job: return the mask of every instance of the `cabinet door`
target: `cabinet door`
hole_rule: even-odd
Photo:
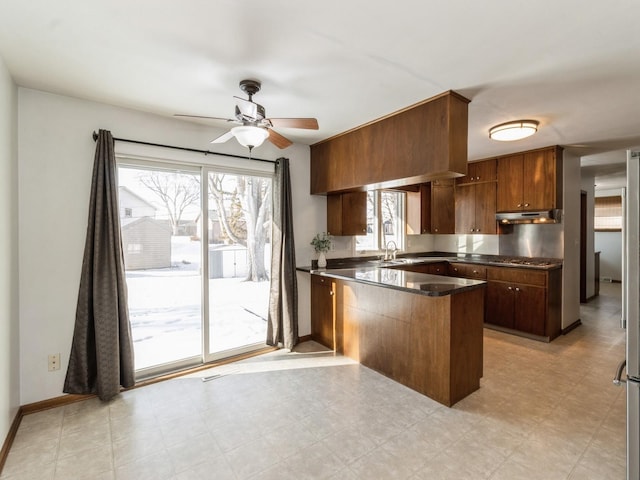
[[[431,187],[431,217],[431,234],[451,234],[455,233],[455,209],[454,188],[453,184],[447,185],[443,185],[434,183]]]
[[[537,335],[545,336],[546,312],[546,301],[545,288],[520,284],[512,285],[515,299],[514,308],[514,328],[520,331]]]
[[[447,275],[447,270],[448,264],[445,262],[437,262],[439,263],[434,263],[423,265],[426,267],[424,273],[436,275]]]
[[[466,176],[458,177],[455,181],[456,185],[481,182],[496,181],[496,160],[493,159],[468,163]]]
[[[514,155],[509,157],[499,158],[497,164],[497,212],[510,212],[522,210],[523,201],[522,197],[523,191],[523,155]]]
[[[421,184],[417,192],[409,191],[406,194],[407,234],[424,234],[430,232],[431,218],[431,192],[429,184]]]
[[[476,233],[489,234],[497,234],[496,209],[496,182],[488,182],[486,183],[478,183],[475,187],[475,225]],[[456,222],[457,220],[457,211],[456,213]]]
[[[475,182],[496,182],[497,167],[497,163],[495,159],[492,159],[473,163],[474,167],[473,171],[474,177]]]
[[[334,285],[331,279],[316,275],[311,275],[311,333],[313,339],[331,349],[335,349],[334,338]]]
[[[346,192],[348,193],[334,194],[327,195],[327,232],[333,235],[362,235],[366,233],[366,220],[367,192]]]
[[[489,281],[487,284],[485,301],[486,309],[485,322],[504,327],[514,329],[514,298],[513,287],[509,284],[501,282],[493,282]]]
[[[549,149],[545,150],[525,153],[523,157],[523,209],[532,211],[553,209],[557,207],[556,202],[556,166],[554,149]]]
[[[464,263],[449,263],[448,273],[450,277],[451,276],[462,278],[467,278],[481,280],[486,280],[486,267],[481,265],[470,264]]]
[[[409,265],[405,265],[397,267],[393,267],[394,269],[408,271],[413,272],[430,274],[437,275],[447,275],[447,262],[436,262],[434,263],[429,263]]]
[[[475,193],[477,185],[458,185],[455,190],[455,234],[470,234],[475,232],[476,228],[476,203],[476,197]]]

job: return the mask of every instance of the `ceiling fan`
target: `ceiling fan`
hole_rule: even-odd
[[[252,101],[253,96],[261,90],[261,83],[256,80],[247,79],[240,81],[239,88],[248,95],[248,100],[236,96],[235,118],[229,119],[205,116],[178,114],[174,116],[183,117],[222,120],[239,125],[234,127],[228,132],[214,139],[211,143],[223,143],[235,136],[240,144],[251,149],[260,146],[266,139],[279,148],[283,149],[291,145],[291,141],[275,131],[273,127],[310,129],[318,130],[317,118],[266,118],[266,112],[263,106]]]

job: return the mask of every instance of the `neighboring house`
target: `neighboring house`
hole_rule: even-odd
[[[152,204],[126,187],[122,186],[119,189],[119,206],[123,249],[126,269],[133,270],[160,268],[167,268],[171,266],[171,240],[172,230],[167,221],[160,221],[155,219],[156,209]]]
[[[139,270],[144,269],[167,268],[171,266],[171,240],[172,232],[169,225],[149,217],[143,217],[135,219],[121,219],[121,232],[125,264],[126,270]]]
[[[120,213],[120,219],[132,218],[134,219],[144,217],[156,218],[156,208],[149,202],[135,193],[125,186],[120,186],[118,190],[119,209]]]

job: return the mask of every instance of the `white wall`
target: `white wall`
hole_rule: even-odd
[[[19,93],[19,228],[20,307],[21,403],[25,404],[61,395],[70,349],[86,230],[89,194],[95,145],[91,133],[101,128],[109,130],[116,137],[244,155],[247,151],[233,141],[214,147],[208,142],[224,131],[201,125],[73,98],[20,88]],[[315,232],[325,229],[325,197],[310,197],[309,192],[309,147],[296,144],[282,151],[266,143],[254,151],[254,156],[273,160],[283,155],[290,158],[293,195],[297,261],[299,265],[308,265],[314,251],[309,243]],[[308,278],[300,274],[300,335],[310,333]],[[61,353],[62,368],[56,372],[47,372],[47,357],[48,353]]]
[[[595,232],[595,243],[594,245],[595,251],[600,251],[600,278],[606,278],[618,281],[622,281],[622,236],[621,232]]]
[[[0,58],[0,444],[6,436],[20,404],[19,392],[20,386],[18,299],[18,201],[17,178],[18,174],[17,151],[18,146],[17,133],[18,91],[1,57]]]
[[[581,190],[586,191],[586,212],[587,210],[586,228],[586,297],[591,298],[595,293],[595,263],[594,252],[598,249],[594,249],[594,193],[595,189],[594,184],[595,180],[593,175],[583,175],[581,179]]]
[[[563,157],[563,208],[564,244],[562,292],[563,290],[562,313],[562,328],[566,328],[580,318],[579,288],[580,282],[580,191],[581,185],[579,179],[581,178],[579,157],[570,154],[565,151]]]

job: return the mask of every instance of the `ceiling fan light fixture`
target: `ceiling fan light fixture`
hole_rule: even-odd
[[[517,120],[494,126],[489,131],[489,137],[494,140],[503,141],[510,141],[519,140],[530,136],[537,132],[539,122],[535,120]]]
[[[260,146],[269,137],[269,133],[267,129],[260,127],[248,125],[238,126],[231,129],[231,132],[242,146],[247,147],[251,149]]]

